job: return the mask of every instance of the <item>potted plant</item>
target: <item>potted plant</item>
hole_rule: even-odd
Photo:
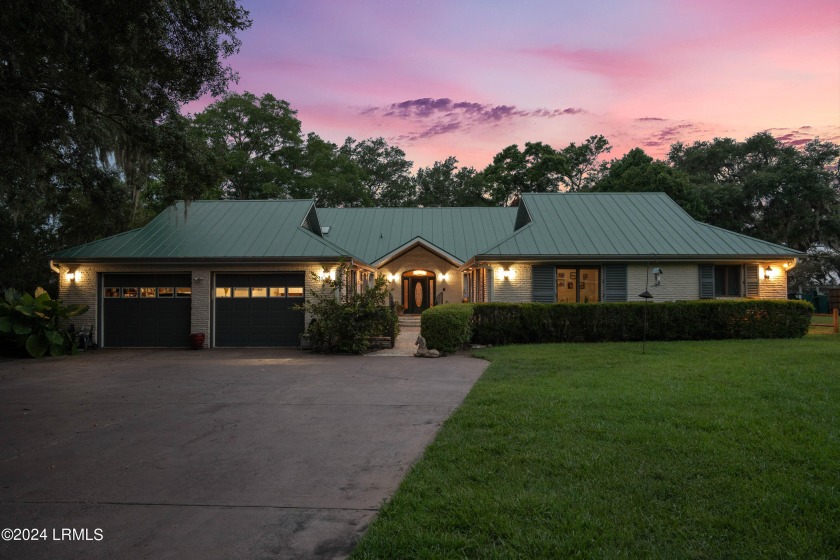
[[[394,309],[397,315],[397,316],[401,316],[404,314],[405,308],[404,306],[398,303],[394,305]]]
[[[195,350],[201,350],[204,346],[205,338],[205,333],[198,332],[200,333],[192,333],[190,336],[191,348]]]

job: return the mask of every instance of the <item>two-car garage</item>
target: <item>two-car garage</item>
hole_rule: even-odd
[[[294,307],[304,303],[304,274],[300,272],[282,273],[255,273],[215,274],[214,289],[210,295],[215,346],[261,347],[276,346],[296,346],[304,329],[304,313]],[[186,273],[137,274],[105,273],[102,277],[102,344],[107,347],[184,347],[189,346],[193,297],[191,275]]]

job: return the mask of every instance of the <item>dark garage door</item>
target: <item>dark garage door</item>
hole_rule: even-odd
[[[304,302],[304,273],[253,273],[249,274],[217,274],[215,285],[215,346],[298,346],[299,335],[304,329],[304,313],[291,308]]]
[[[103,342],[105,347],[188,347],[191,321],[191,283],[190,274],[104,274],[103,297]]]

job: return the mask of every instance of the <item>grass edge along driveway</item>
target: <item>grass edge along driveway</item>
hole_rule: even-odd
[[[840,538],[840,336],[811,335],[803,339],[658,343],[648,344],[645,356],[639,344],[598,344],[511,346],[483,350],[475,354],[493,362],[379,515],[350,558],[796,558],[838,558]]]

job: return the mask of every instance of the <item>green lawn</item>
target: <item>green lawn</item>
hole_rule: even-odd
[[[493,363],[368,530],[351,558],[631,558],[840,559],[840,335],[816,335],[796,340],[779,340],[648,343],[645,356],[639,343],[544,345],[498,347],[476,353]]]

